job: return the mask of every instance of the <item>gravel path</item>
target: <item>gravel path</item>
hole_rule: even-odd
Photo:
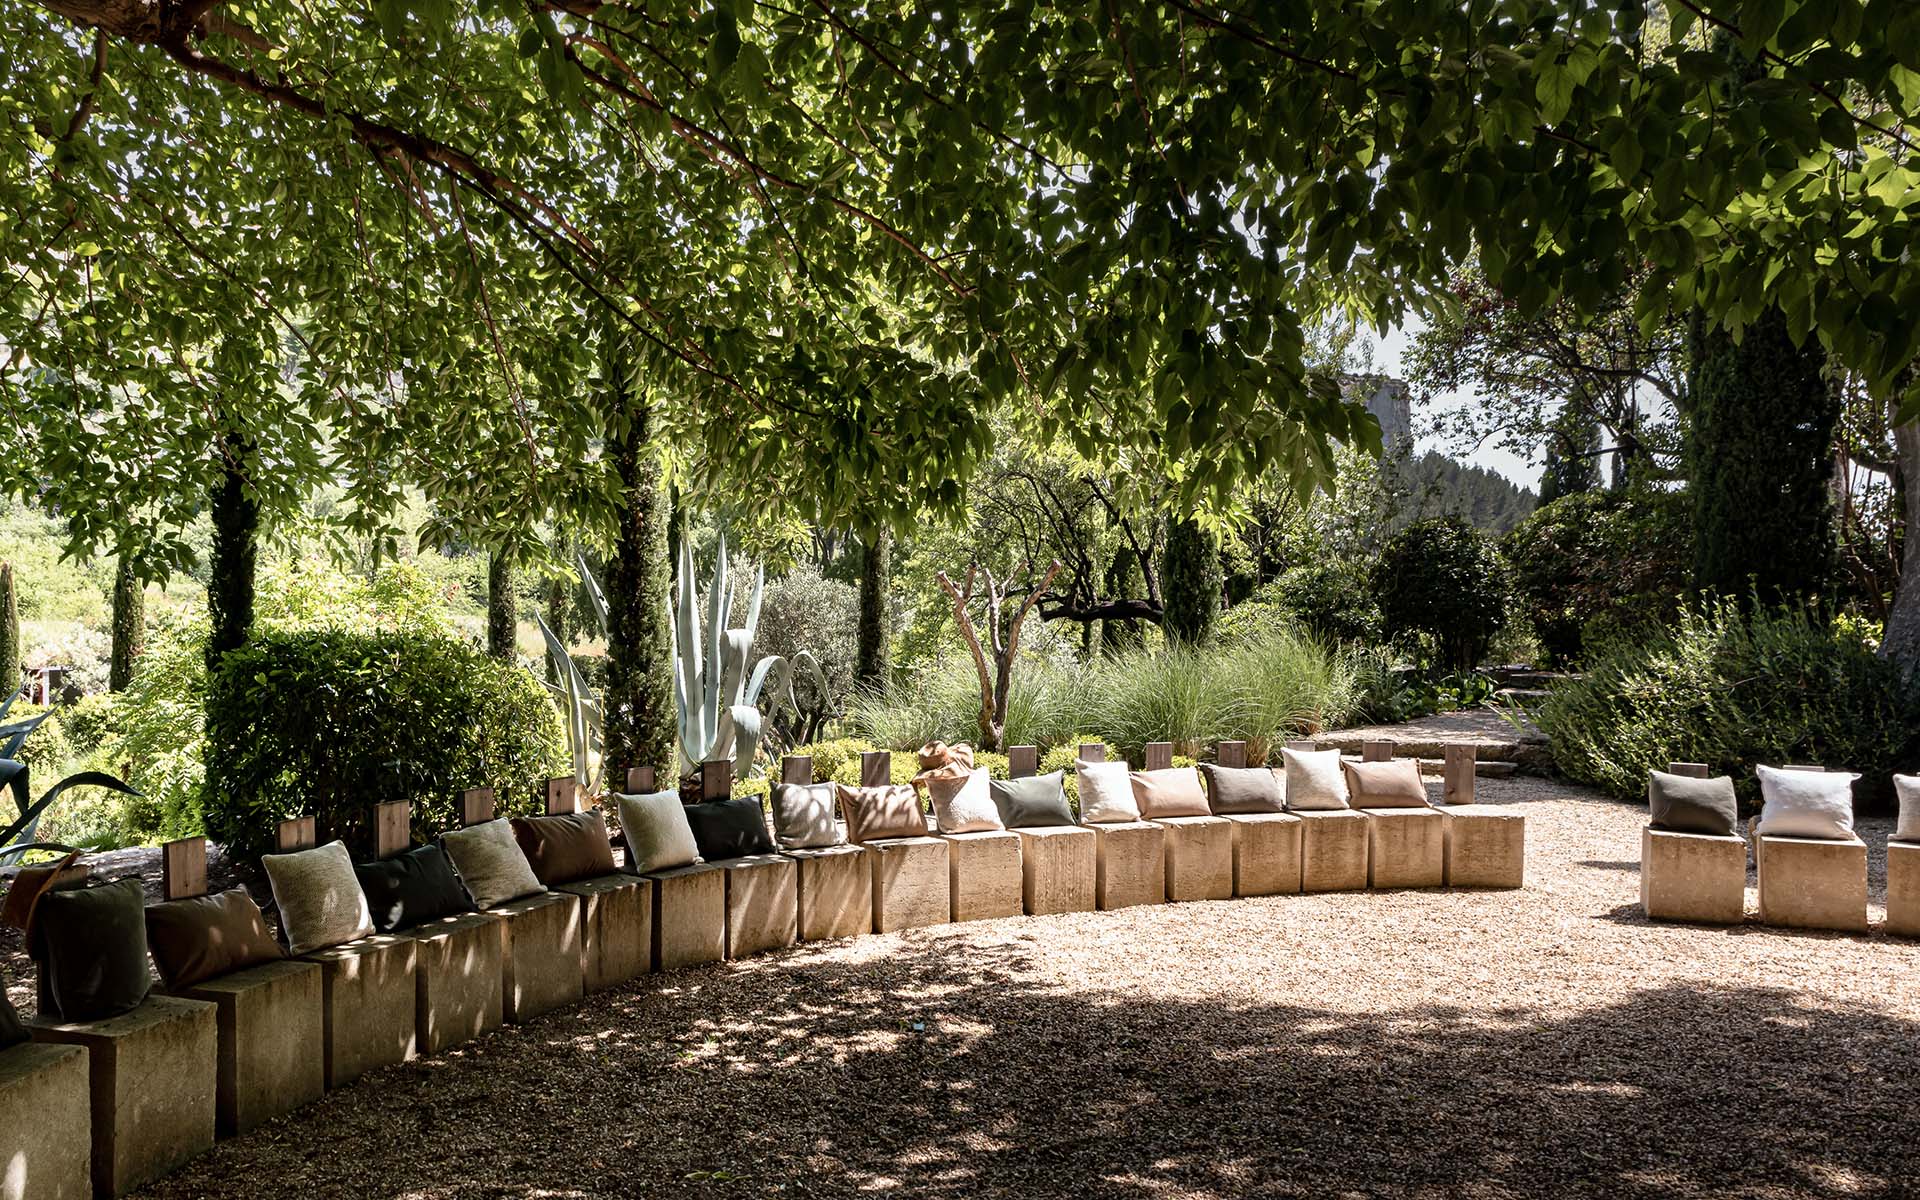
[[[1510,893],[1408,892],[1277,898],[996,922],[868,938],[653,978],[433,1060],[386,1071],[216,1151],[142,1194],[151,1197],[410,1197],[841,1196],[890,1190],[951,1197],[1535,1196],[1902,1195],[1920,1174],[1920,1114],[1912,1107],[1912,1057],[1920,1047],[1919,944],[1885,938],[1647,925],[1636,913],[1639,812],[1557,783],[1482,781],[1483,801],[1529,803],[1529,889]]]

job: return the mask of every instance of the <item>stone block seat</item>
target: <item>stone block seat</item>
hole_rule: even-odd
[[[862,848],[851,844],[783,851],[795,864],[799,940],[808,942],[848,938],[871,932],[874,927],[871,867]]]
[[[1920,842],[1890,840],[1887,847],[1886,904],[1885,933],[1907,937],[1920,937]]]
[[[420,944],[405,935],[376,935],[312,952],[302,957],[322,968],[323,1010],[323,1068],[327,1089],[339,1088],[369,1071],[410,1060],[418,1053],[416,971]]]
[[[724,959],[726,946],[727,901],[726,874],[715,864],[699,863],[688,866],[667,869],[644,876],[651,888],[653,962],[655,970],[666,971]]]
[[[1747,844],[1741,836],[1673,832],[1647,826],[1642,832],[1640,891],[1643,911],[1650,919],[1736,925],[1744,920]]]
[[[6,1131],[7,1154],[0,1156],[0,1200],[86,1200],[93,1195],[89,1050],[85,1045],[29,1042],[0,1051],[0,1130]]]
[[[1755,840],[1760,918],[1765,925],[1864,932],[1868,927],[1867,848],[1863,840],[1819,839],[1760,835]]]
[[[505,988],[503,982],[504,943],[497,923],[482,913],[467,913],[426,922],[398,935],[415,943],[415,995],[416,1047],[418,1053],[431,1056],[501,1027],[504,1020]]]
[[[189,998],[154,995],[130,1012],[101,1021],[81,1023],[34,1022],[31,1028],[36,1044],[84,1047],[90,1118],[90,1151],[93,1194],[102,1197],[120,1196],[160,1177],[212,1147],[215,1136],[219,1043],[217,1006]],[[83,1123],[56,1129],[58,1136],[77,1138]],[[32,1113],[28,1127],[49,1122],[55,1113]]]
[[[1211,815],[1154,816],[1144,799],[1141,803],[1144,818],[1164,829],[1164,876],[1167,901],[1176,902],[1230,899],[1233,893],[1233,828],[1224,818]],[[1144,770],[1161,772],[1172,767],[1172,744],[1161,742],[1144,746]]]
[[[1512,889],[1524,887],[1526,818],[1523,811],[1513,806],[1462,804],[1437,809],[1443,819],[1445,884],[1450,887]]]
[[[619,873],[558,885],[554,891],[574,896],[579,900],[583,986],[588,993],[619,985],[649,971],[652,964],[652,886],[635,875]]]
[[[949,923],[952,919],[950,843],[936,836],[875,839],[864,843],[861,847],[871,879],[873,931],[880,933]]]
[[[1062,824],[1013,828],[1020,841],[1023,910],[1029,915],[1047,915],[1095,910],[1097,897],[1098,837],[1093,826]],[[1008,747],[1009,777],[1016,780],[1037,775],[1038,748],[1029,745]]]
[[[289,960],[250,967],[182,989],[178,995],[215,1004],[217,1014],[218,1061],[216,1096],[216,1129],[221,1138],[244,1134],[271,1119],[319,1099],[325,1091],[323,969],[314,962]]]
[[[938,835],[947,843],[949,862],[950,919],[956,923],[1021,915],[1024,910],[1021,840],[1016,830],[970,832]]]
[[[1441,887],[1445,880],[1445,816],[1434,808],[1381,808],[1360,810],[1368,821],[1368,886],[1377,889]]]
[[[1303,810],[1293,813],[1301,819],[1301,892],[1314,893],[1365,889],[1368,885],[1371,827],[1366,814],[1352,809]]]
[[[1232,894],[1238,898],[1300,893],[1301,885],[1302,818],[1287,812],[1229,812],[1215,813],[1231,825],[1232,861]],[[1221,767],[1244,769],[1247,765],[1246,743],[1239,741],[1221,741],[1216,748],[1216,760]]]
[[[791,946],[798,939],[798,867],[792,859],[778,854],[763,854],[722,860],[714,864],[725,877],[725,899],[724,955],[730,960]]]
[[[1159,904],[1167,901],[1166,830],[1161,824],[1143,821],[1088,824],[1095,840],[1095,905],[1102,911],[1147,904]]]

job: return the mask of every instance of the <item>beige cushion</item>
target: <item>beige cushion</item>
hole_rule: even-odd
[[[677,791],[662,791],[643,794],[616,794],[622,829],[627,842],[627,871],[642,874],[690,865],[701,861],[697,843]]]
[[[837,820],[837,798],[833,783],[793,784],[781,782],[772,787],[770,797],[776,840],[783,849],[823,848],[843,843],[844,838]]]
[[[1920,842],[1920,776],[1908,775],[1894,775],[1894,781],[1898,804],[1898,818],[1893,840]]]
[[[1197,771],[1191,766],[1131,772],[1130,781],[1142,818],[1151,820],[1160,818],[1210,815],[1211,811]]]
[[[1855,839],[1851,784],[1860,776],[1845,772],[1822,772],[1779,769],[1763,765],[1755,767],[1762,793],[1762,807],[1755,831],[1758,836],[1792,837],[1838,840]]]
[[[292,853],[262,855],[262,865],[268,877],[290,954],[299,955],[372,935],[374,929],[369,906],[355,874],[350,855],[342,842],[337,840],[312,849]]]
[[[1344,809],[1348,807],[1348,790],[1342,766],[1342,757],[1338,750],[1308,751],[1282,748],[1286,786],[1286,804],[1289,809],[1308,811]]]
[[[938,829],[943,833],[1002,831],[1004,826],[991,797],[988,772],[982,768],[958,773],[936,772],[926,776],[926,788],[932,803]]]
[[[1129,767],[1125,762],[1093,762],[1078,759],[1076,766],[1080,820],[1084,823],[1102,824],[1135,822],[1141,819],[1141,810],[1135,795]]]
[[[842,814],[846,822],[849,841],[857,844],[877,839],[927,835],[928,831],[917,793],[909,784],[856,788],[836,784]]]
[[[497,819],[443,834],[441,842],[477,908],[485,909],[546,890],[517,841],[508,819]]]
[[[1429,807],[1428,795],[1421,777],[1417,760],[1406,758],[1372,762],[1342,762],[1351,803],[1354,808],[1418,808]]]

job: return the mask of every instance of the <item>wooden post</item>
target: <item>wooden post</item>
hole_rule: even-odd
[[[652,793],[656,787],[656,777],[655,768],[651,766],[634,766],[627,769],[626,788],[628,793],[633,794]]]
[[[573,776],[548,778],[546,785],[545,811],[549,815],[569,814],[579,811],[577,785]]]
[[[313,848],[317,842],[316,819],[310,815],[280,821],[276,827],[276,848],[279,853],[290,853]]]
[[[1317,741],[1310,739],[1295,739],[1284,742],[1285,748],[1294,750],[1296,752],[1315,752],[1320,749]]]
[[[1007,751],[1009,762],[1009,777],[1015,779],[1031,776],[1037,774],[1038,758],[1037,747],[1030,745],[1010,746]]]
[[[782,759],[782,783],[805,786],[812,783],[812,757],[804,755],[787,755]]]
[[[1106,746],[1101,743],[1083,743],[1078,748],[1078,757],[1082,760],[1088,762],[1106,762]]]
[[[1699,778],[1708,778],[1710,774],[1709,764],[1692,762],[1670,762],[1667,769],[1670,774]]]
[[[733,763],[727,760],[712,760],[700,764],[700,775],[701,797],[703,801],[724,800],[730,796],[731,790]]]
[[[1450,745],[1446,747],[1443,769],[1443,802],[1448,805],[1473,804],[1475,792],[1475,764],[1478,750],[1473,745]]]
[[[1220,741],[1216,747],[1216,761],[1218,766],[1225,768],[1245,768],[1247,761],[1245,741]]]
[[[1394,756],[1394,743],[1388,740],[1369,740],[1362,743],[1361,752],[1362,762],[1381,762],[1390,761]]]
[[[862,787],[881,787],[889,785],[891,781],[891,754],[888,750],[861,752],[860,781]]]
[[[1827,768],[1817,765],[1785,764],[1781,769],[1791,771],[1796,771],[1814,773],[1824,773]]]
[[[206,842],[205,837],[192,837],[168,842],[163,845],[163,895],[166,900],[179,900],[205,895],[207,891],[207,865]]]
[[[470,826],[490,821],[494,818],[495,808],[495,791],[490,787],[481,787],[467,790],[463,793],[461,803],[461,821],[463,826]]]
[[[1173,745],[1169,742],[1151,742],[1144,747],[1144,770],[1149,771],[1171,769]]]
[[[377,859],[385,859],[404,852],[411,845],[410,806],[406,800],[381,803],[374,809],[375,843],[375,854]]]

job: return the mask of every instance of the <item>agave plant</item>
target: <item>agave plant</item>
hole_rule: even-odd
[[[598,794],[602,769],[604,736],[601,702],[561,641],[536,612],[535,620],[547,644],[549,658],[559,683],[547,682],[565,718],[573,777],[582,795]],[[606,616],[603,599],[599,606],[599,618],[604,632]],[[591,588],[593,595],[600,595],[595,583]]]

